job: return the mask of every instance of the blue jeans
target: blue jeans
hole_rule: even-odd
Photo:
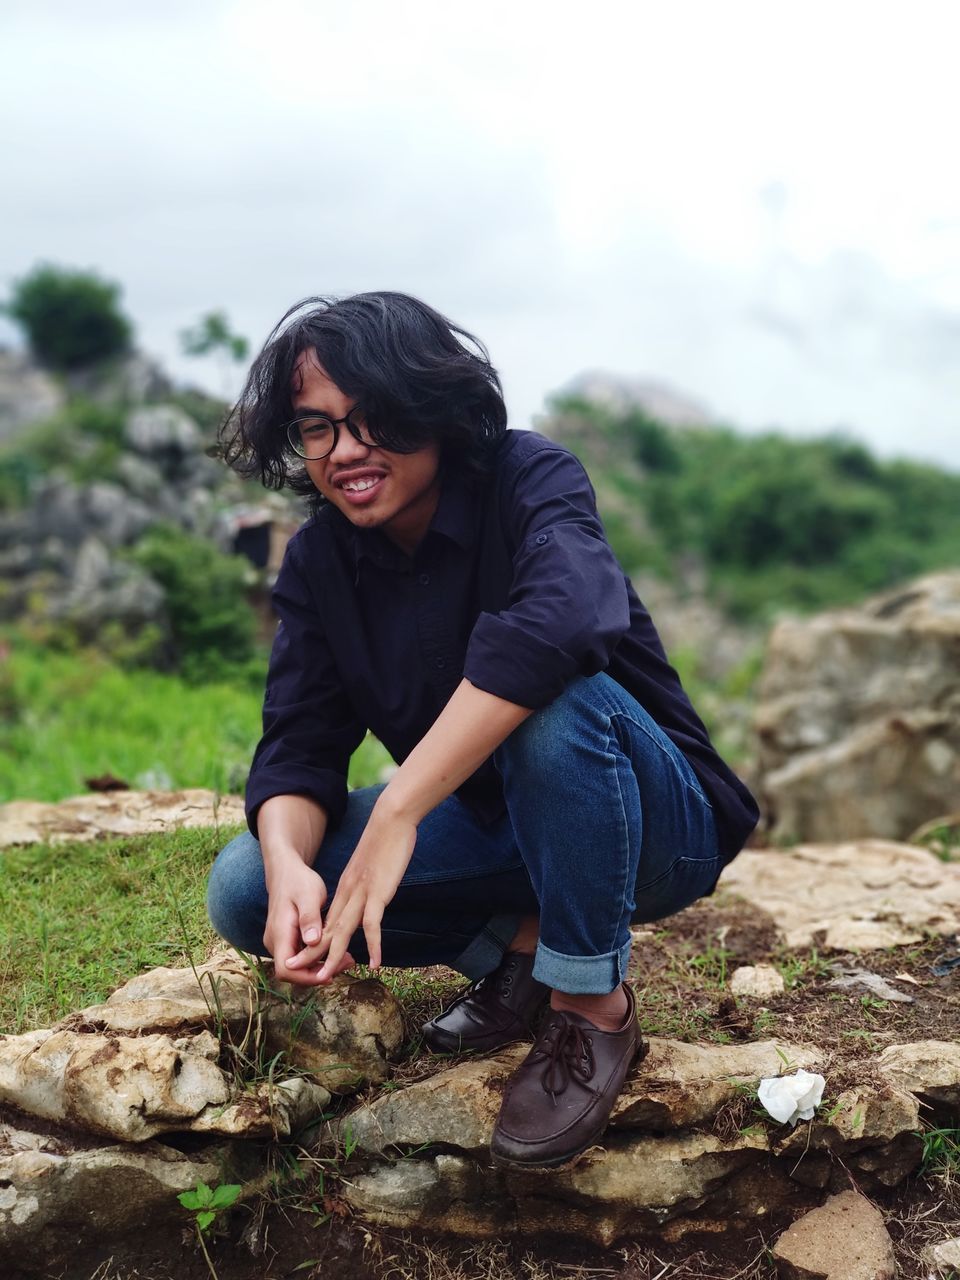
[[[668,917],[711,891],[722,868],[712,810],[688,761],[639,704],[608,675],[576,679],[554,703],[530,716],[493,754],[503,781],[507,813],[491,826],[481,826],[455,796],[446,799],[421,821],[412,861],[383,919],[383,963],[399,968],[444,963],[475,979],[496,967],[523,917],[538,914],[541,932],[533,974],[548,986],[572,994],[606,994],[624,979],[630,949],[629,924]],[[208,908],[213,927],[233,946],[262,955],[267,898],[259,843],[244,833],[219,853],[209,879]],[[383,787],[351,791],[343,824],[327,835],[313,864],[332,894]],[[358,932],[349,948],[359,962],[368,957],[363,936]]]

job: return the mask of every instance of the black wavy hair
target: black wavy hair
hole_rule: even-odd
[[[222,457],[242,476],[259,478],[267,488],[288,488],[311,497],[315,509],[324,503],[289,444],[284,428],[296,414],[292,402],[296,361],[305,349],[315,351],[320,364],[339,389],[360,404],[373,439],[385,449],[406,454],[436,442],[443,466],[480,476],[489,469],[493,447],[505,432],[507,420],[500,379],[482,342],[421,301],[403,293],[384,291],[358,294],[344,298],[310,297],[296,304],[283,316],[253,363],[240,397],[218,433]]]

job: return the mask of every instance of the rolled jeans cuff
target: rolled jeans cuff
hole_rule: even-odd
[[[516,934],[523,916],[519,913],[504,913],[491,918],[482,930],[452,963],[452,967],[471,980],[476,980],[492,972],[499,965],[506,950]]]
[[[538,943],[533,972],[534,977],[551,988],[570,995],[599,995],[610,994],[625,978],[632,942],[629,938],[618,951],[595,956],[568,956],[552,950],[541,941]]]

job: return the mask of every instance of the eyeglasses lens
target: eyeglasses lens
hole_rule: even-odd
[[[340,431],[345,425],[357,440],[366,445],[375,446],[376,442],[369,431],[366,421],[359,409],[355,407],[345,419],[335,421],[322,415],[299,418],[289,424],[287,432],[290,445],[298,455],[307,460],[319,460],[329,455],[336,446]]]

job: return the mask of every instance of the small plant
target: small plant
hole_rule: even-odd
[[[960,1170],[960,1128],[929,1128],[916,1134],[922,1141],[921,1174],[927,1175],[937,1173],[948,1175],[955,1174]]]
[[[198,1239],[213,1280],[218,1280],[217,1273],[209,1254],[204,1237],[210,1231],[220,1212],[234,1206],[242,1191],[242,1186],[238,1184],[220,1184],[215,1189],[200,1180],[194,1190],[180,1193],[177,1198],[181,1205],[193,1214],[193,1220]]]

